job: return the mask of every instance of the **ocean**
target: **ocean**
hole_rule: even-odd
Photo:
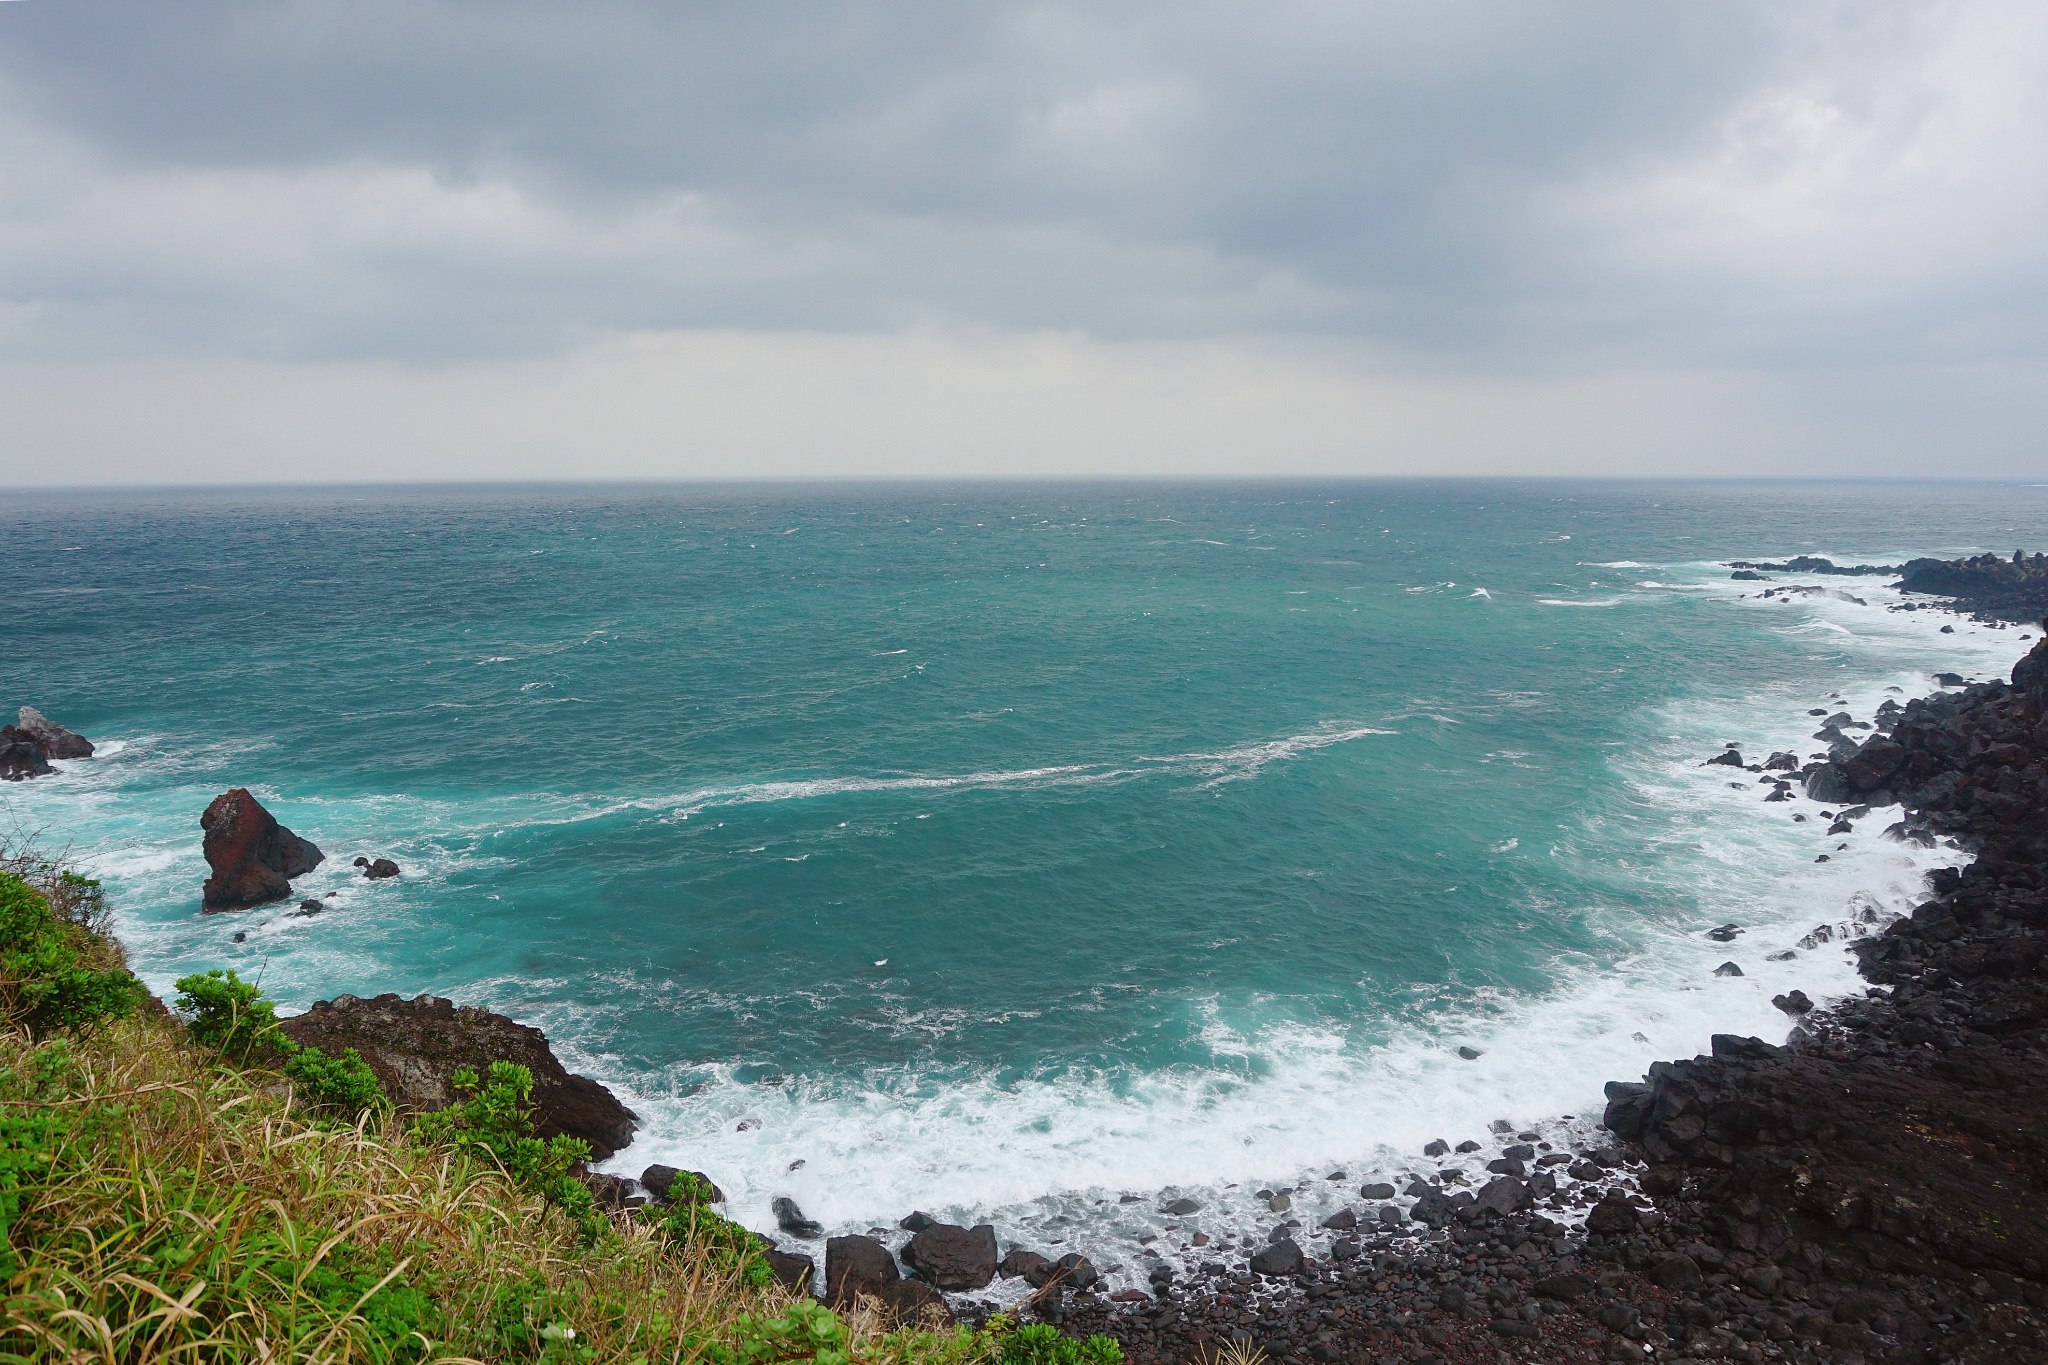
[[[1796,986],[1817,999],[1860,988],[1840,942],[1798,947],[1809,931],[1910,909],[1926,871],[1963,855],[1884,840],[1884,811],[1833,837],[1813,802],[1766,803],[1752,774],[1701,763],[1724,746],[1816,754],[1814,707],[1854,714],[1934,688],[1933,674],[2003,675],[2031,633],[1910,611],[1875,577],[1731,581],[1725,560],[1810,554],[1868,563],[2043,546],[2048,489],[1987,483],[1368,482],[420,487],[0,495],[0,587],[10,605],[0,705],[33,705],[103,746],[56,777],[0,788],[0,821],[83,860],[107,882],[134,967],[160,993],[185,972],[233,966],[292,1011],[338,993],[441,994],[543,1026],[564,1061],[615,1088],[643,1119],[616,1172],[662,1161],[710,1173],[744,1222],[773,1233],[769,1199],[786,1194],[835,1232],[892,1224],[915,1207],[1042,1250],[1087,1249],[1127,1273],[1162,1230],[1159,1193],[1194,1194],[1218,1243],[1256,1239],[1274,1216],[1258,1191],[1291,1190],[1304,1223],[1359,1181],[1414,1170],[1429,1138],[1493,1140],[1494,1124],[1584,1140],[1607,1081],[1704,1048],[1714,1031],[1785,1037],[1770,996]],[[297,889],[334,909],[200,914],[200,812],[215,793],[244,784],[329,856]],[[391,856],[405,875],[371,884],[349,862]]]

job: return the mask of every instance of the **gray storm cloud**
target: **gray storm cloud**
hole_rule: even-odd
[[[563,4],[294,0],[266,3],[0,3],[0,358],[40,366],[136,360],[445,366],[566,356],[620,337],[662,333],[1047,334],[1129,345],[1231,342],[1352,348],[1385,373],[1597,377],[1622,369],[2014,366],[2039,360],[2048,259],[2039,230],[2048,191],[2048,15],[2027,3],[1626,3],[936,4]]]

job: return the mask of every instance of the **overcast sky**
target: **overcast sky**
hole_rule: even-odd
[[[2040,475],[2048,453],[2048,4],[1601,0],[1499,2],[887,4],[5,0],[0,3],[0,483],[864,474],[1701,473]]]

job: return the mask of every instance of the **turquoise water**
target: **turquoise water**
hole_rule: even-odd
[[[0,704],[33,704],[107,745],[105,755],[0,793],[10,823],[70,844],[109,880],[137,969],[159,990],[186,970],[233,965],[294,1008],[339,991],[449,994],[541,1023],[573,1063],[622,1090],[646,1122],[621,1171],[667,1156],[710,1171],[755,1221],[779,1192],[839,1228],[926,1208],[982,1212],[1018,1227],[1123,1191],[1269,1181],[1328,1165],[1390,1169],[1421,1140],[1584,1110],[1606,1079],[1702,1046],[1711,1030],[1784,1031],[1770,992],[1848,988],[1840,954],[1761,961],[1859,896],[1896,908],[1946,851],[1906,851],[1866,833],[1839,844],[1697,763],[1727,740],[1812,751],[1806,708],[1925,690],[1929,670],[2002,671],[2025,646],[2010,632],[1891,612],[1874,580],[1826,580],[1834,595],[1767,604],[1713,561],[1811,552],[1864,560],[2040,546],[2048,521],[2044,489],[2011,486],[1464,483],[434,489],[15,496],[0,500],[0,585],[12,606]],[[343,893],[327,915],[199,915],[199,811],[226,785],[248,785],[330,857],[299,889]],[[374,885],[349,876],[354,855],[393,856],[407,875]],[[1733,946],[1699,938],[1724,920],[1750,927]]]

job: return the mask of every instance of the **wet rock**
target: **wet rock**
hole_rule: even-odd
[[[1813,1009],[1813,1004],[1803,991],[1795,989],[1784,994],[1774,996],[1772,1002],[1775,1007],[1787,1014],[1797,1016],[1806,1014]]]
[[[454,1100],[453,1074],[464,1067],[485,1076],[494,1061],[513,1061],[532,1072],[536,1132],[544,1138],[565,1135],[588,1142],[595,1160],[605,1160],[631,1141],[637,1117],[599,1082],[567,1072],[552,1052],[542,1031],[478,1007],[458,1006],[448,999],[422,995],[410,1000],[386,993],[368,1001],[345,995],[317,1002],[307,1013],[280,1020],[280,1031],[302,1046],[317,1046],[332,1056],[355,1047],[400,1111],[438,1110]]]
[[[915,1234],[937,1225],[937,1220],[930,1215],[921,1211],[914,1211],[899,1221],[898,1228]]]
[[[1063,1283],[1077,1290],[1089,1290],[1100,1282],[1101,1276],[1099,1271],[1086,1256],[1079,1253],[1069,1253],[1059,1258],[1055,1265],[1054,1273]]]
[[[19,781],[52,774],[57,771],[49,764],[47,753],[33,735],[12,725],[0,726],[0,780]]]
[[[1450,1151],[1449,1143],[1442,1139],[1435,1139],[1424,1146],[1423,1151],[1425,1156],[1434,1157],[1442,1156]]]
[[[1303,1257],[1300,1247],[1290,1239],[1283,1239],[1269,1245],[1250,1258],[1249,1267],[1255,1274],[1276,1278],[1293,1276],[1302,1269]]]
[[[1528,1187],[1523,1181],[1512,1176],[1504,1175],[1488,1182],[1476,1193],[1473,1208],[1480,1211],[1488,1211],[1504,1216],[1529,1207],[1533,1201]]]
[[[1382,1200],[1394,1198],[1396,1191],[1392,1183],[1374,1182],[1360,1186],[1359,1194],[1362,1198],[1370,1200]],[[1432,1144],[1447,1151],[1447,1147],[1440,1143]],[[1429,1155],[1441,1155],[1440,1151]]]
[[[1320,1226],[1328,1230],[1347,1231],[1355,1229],[1359,1223],[1354,1211],[1347,1207],[1324,1219]]]
[[[1740,927],[1733,924],[1725,924],[1716,928],[1706,931],[1705,937],[1717,942],[1731,942],[1744,932]]]
[[[1705,765],[1722,765],[1734,767],[1742,767],[1746,766],[1743,758],[1738,749],[1730,748],[1722,753],[1705,761]]]
[[[213,799],[201,817],[204,856],[212,872],[202,888],[202,908],[208,911],[236,909],[286,899],[291,893],[290,880],[314,870],[325,858],[317,847],[280,824],[246,788],[235,788]]]
[[[1461,1045],[1456,1050],[1456,1055],[1467,1061],[1476,1060],[1483,1055],[1481,1051],[1465,1045]]]
[[[824,1229],[821,1225],[807,1218],[793,1200],[785,1196],[777,1196],[771,1200],[771,1211],[775,1217],[779,1228],[790,1235],[805,1240],[814,1240],[824,1235]]]
[[[1023,1277],[1035,1286],[1042,1285],[1051,1272],[1055,1262],[1041,1254],[1019,1248],[1013,1248],[998,1265],[998,1274],[1005,1279]]]
[[[379,857],[364,864],[362,870],[364,878],[372,880],[395,878],[401,875],[399,866],[393,860]],[[364,862],[359,858],[358,863]]]
[[[1195,1199],[1183,1197],[1174,1200],[1164,1206],[1162,1211],[1172,1216],[1186,1216],[1198,1212],[1203,1207],[1201,1203]]]
[[[17,728],[31,737],[42,749],[48,758],[59,760],[91,758],[95,751],[94,745],[82,736],[50,720],[33,707],[24,706],[19,709]]]
[[[1713,974],[1717,977],[1740,977],[1745,974],[1737,963],[1731,962],[1725,962],[1716,968]]]
[[[831,1237],[825,1247],[826,1304],[838,1310],[850,1310],[861,1296],[882,1299],[886,1290],[901,1279],[901,1273],[887,1247],[874,1238],[862,1235]]]
[[[916,1233],[903,1252],[903,1262],[941,1291],[957,1291],[983,1288],[996,1277],[1000,1260],[993,1226],[985,1224],[971,1228],[936,1223]]]

